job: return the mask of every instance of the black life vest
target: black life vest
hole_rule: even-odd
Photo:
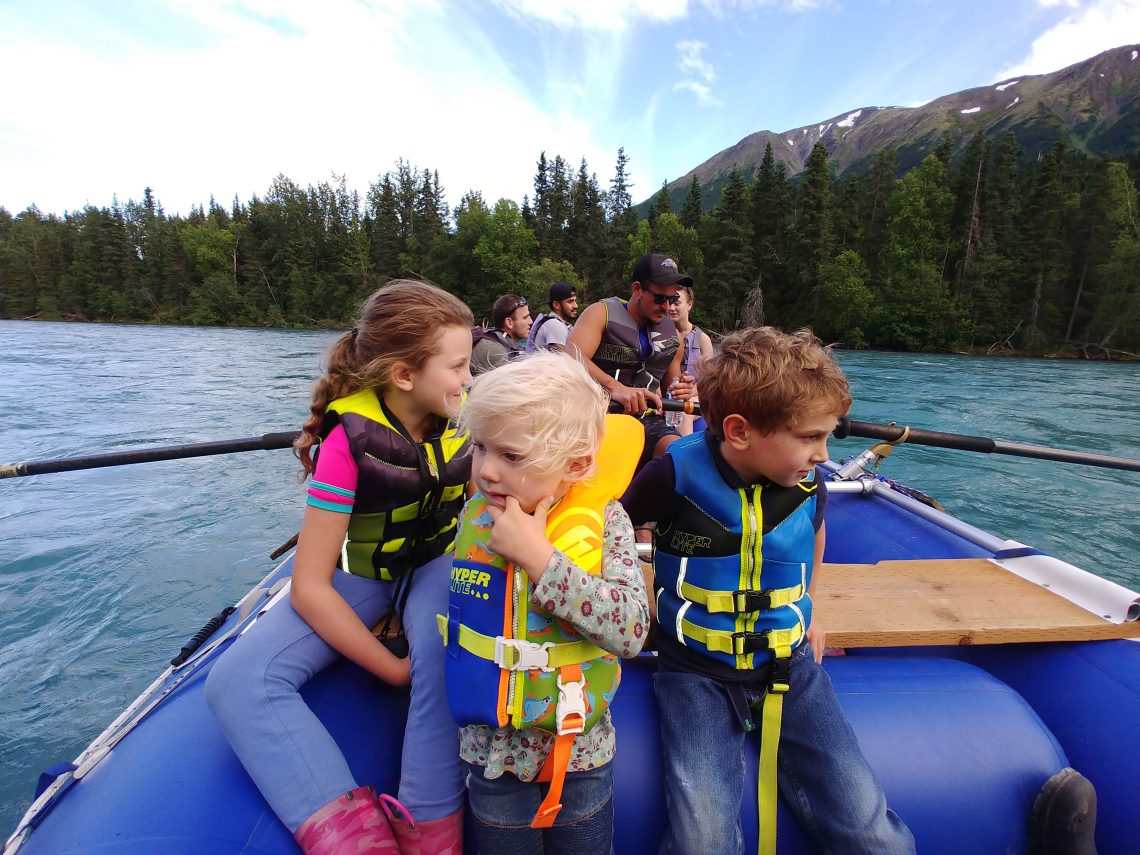
[[[628,312],[626,301],[613,297],[602,300],[608,314],[600,343],[591,360],[600,368],[626,386],[649,388],[652,392],[659,389],[665,372],[672,361],[680,343],[675,326],[667,316],[659,322],[646,327],[650,350],[648,357],[644,357],[640,329]]]
[[[442,422],[440,428],[417,444],[373,390],[365,390],[330,402],[320,433],[322,439],[338,424],[344,427],[351,454],[358,468],[358,485],[341,561],[342,569],[367,578],[393,580],[447,552],[454,544],[457,517],[463,505],[465,487],[470,478],[471,458],[466,452],[467,434],[461,435],[450,422]]]

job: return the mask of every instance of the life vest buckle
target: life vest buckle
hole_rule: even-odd
[[[494,661],[502,669],[513,671],[521,671],[540,670],[547,673],[553,670],[549,663],[549,648],[554,647],[554,641],[540,644],[522,639],[515,639],[497,636],[495,640]]]
[[[769,675],[769,682],[768,689],[771,694],[782,694],[790,691],[790,657],[777,657],[773,658]]]
[[[744,655],[770,649],[768,629],[761,632],[736,632],[732,634],[733,650],[733,655]]]
[[[556,726],[558,735],[583,733],[586,719],[585,692],[585,677],[564,684],[560,673],[556,680],[559,695],[556,706]]]
[[[772,607],[772,589],[756,591],[758,590],[741,589],[733,592],[733,596],[735,611],[740,614],[769,609]]]

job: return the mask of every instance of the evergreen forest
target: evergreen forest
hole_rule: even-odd
[[[532,190],[520,204],[506,198],[491,202],[472,189],[449,211],[439,173],[401,160],[360,195],[339,178],[304,188],[279,175],[263,196],[168,216],[148,187],[141,200],[56,215],[30,208],[14,216],[0,207],[0,318],[343,328],[368,293],[392,278],[427,278],[460,296],[484,319],[498,294],[520,293],[541,304],[551,282],[572,281],[588,302],[609,295],[629,296],[628,274],[636,257],[649,250],[669,253],[696,282],[696,322],[715,334],[758,323],[813,328],[824,340],[852,348],[1133,357],[1140,351],[1140,215],[1137,208],[1140,151],[1126,161],[1090,157],[1062,143],[1036,158],[1026,158],[1011,135],[996,139],[978,133],[961,151],[947,139],[914,169],[898,177],[893,148],[881,153],[866,174],[833,176],[825,146],[816,144],[803,173],[789,178],[769,146],[755,171],[732,170],[713,209],[702,210],[700,184],[695,177],[679,211],[662,187],[641,219],[632,205],[628,155],[620,149],[612,177],[603,185],[583,159],[576,169],[562,157],[538,156]]]

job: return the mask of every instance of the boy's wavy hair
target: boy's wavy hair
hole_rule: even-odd
[[[558,472],[569,460],[595,455],[604,433],[604,420],[609,401],[608,395],[591,377],[581,361],[565,353],[543,350],[507,363],[477,377],[460,414],[460,427],[485,440],[509,433],[512,443],[521,446],[522,465],[542,475]],[[592,465],[582,476],[583,481],[593,473]]]
[[[472,312],[459,298],[427,282],[408,280],[393,280],[366,298],[358,319],[351,330],[341,335],[331,347],[326,360],[325,374],[315,383],[309,415],[293,448],[307,476],[313,469],[312,451],[329,402],[368,388],[381,392],[390,380],[395,363],[402,362],[417,370],[438,351],[441,331],[449,327],[470,328],[474,322]]]
[[[784,426],[818,414],[831,413],[841,417],[849,411],[852,399],[847,381],[829,351],[808,328],[789,334],[772,327],[748,328],[720,339],[718,353],[702,362],[699,388],[700,408],[710,430],[723,440],[723,421],[728,415],[739,414],[763,434],[769,434]]]

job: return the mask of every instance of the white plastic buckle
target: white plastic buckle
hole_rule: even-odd
[[[584,693],[585,685],[585,678],[564,684],[560,675],[555,679],[559,692],[556,708],[556,727],[558,735],[583,733],[586,717],[585,697]],[[578,716],[579,725],[567,727],[565,721],[567,717],[574,714]]]
[[[548,649],[553,646],[555,642],[547,642],[541,645],[521,639],[512,639],[498,636],[495,643],[494,660],[499,667],[507,670],[518,671],[540,670],[544,672],[549,672],[553,670],[549,665],[549,658]],[[506,657],[507,648],[515,649],[517,655],[513,657],[516,661],[512,663]]]

